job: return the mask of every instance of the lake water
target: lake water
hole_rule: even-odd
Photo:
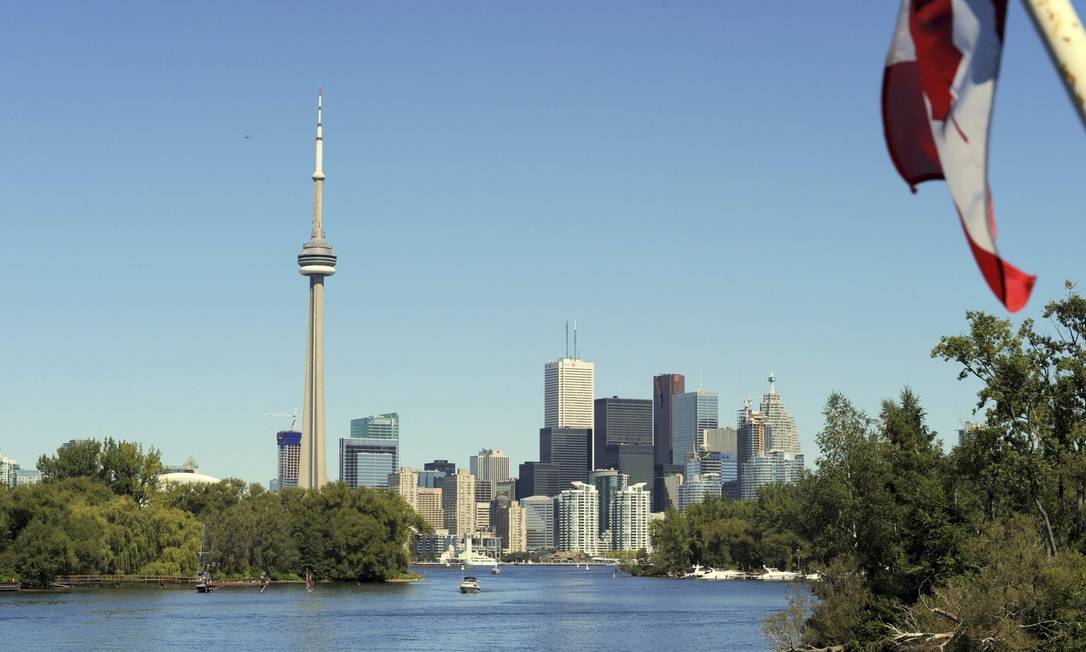
[[[420,568],[421,583],[387,585],[318,585],[308,596],[301,585],[271,586],[263,595],[256,589],[223,589],[212,594],[199,594],[191,588],[84,589],[69,593],[0,593],[0,649],[193,649],[206,645],[213,649],[257,649],[476,650],[684,650],[699,649],[766,650],[769,646],[761,634],[761,620],[766,614],[784,609],[790,596],[807,588],[797,584],[749,581],[721,582],[635,578],[606,567],[581,568],[505,566],[500,577],[477,571],[484,592],[471,596],[457,592],[461,574],[458,569]]]

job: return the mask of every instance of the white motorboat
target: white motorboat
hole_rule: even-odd
[[[781,571],[774,568],[762,566],[765,572],[757,576],[757,579],[768,581],[796,581],[801,578],[801,574],[797,572],[785,571]]]
[[[463,578],[459,585],[459,589],[461,593],[478,593],[482,590],[476,577],[467,576]]]
[[[747,574],[741,571],[726,569],[721,570],[710,568],[698,579],[709,580],[738,580],[747,578]]]
[[[699,565],[694,565],[691,572],[684,574],[683,577],[685,579],[698,579],[703,577],[708,572],[705,568]]]
[[[496,564],[491,568],[491,574],[496,575],[497,575],[501,574],[501,570],[499,566]]]

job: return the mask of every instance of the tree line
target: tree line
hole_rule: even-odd
[[[931,356],[955,364],[960,378],[980,381],[976,409],[983,422],[968,431],[960,445],[947,452],[928,424],[919,396],[906,387],[896,399],[884,401],[877,415],[869,415],[837,392],[826,400],[816,468],[795,484],[764,487],[752,502],[713,500],[671,513],[653,525],[654,556],[648,574],[680,574],[696,564],[747,569],[763,565],[821,571],[822,581],[812,584],[813,599],[798,594],[788,611],[768,618],[763,627],[780,650],[944,649],[949,650],[1086,650],[1086,300],[1068,283],[1066,296],[1045,306],[1045,328],[1028,319],[1016,328],[1010,321],[980,312],[967,312],[968,332],[940,339]]]
[[[352,490],[340,483],[327,485],[318,490],[286,489],[280,495],[232,478],[213,484],[159,486],[157,477],[161,470],[159,453],[130,442],[107,439],[72,442],[37,463],[44,480],[36,485],[0,489],[0,579],[15,578],[28,585],[47,587],[59,576],[71,574],[194,575],[205,569],[220,577],[258,577],[265,574],[273,579],[297,579],[309,571],[318,579],[365,581],[379,581],[403,575],[410,560],[408,547],[414,534],[429,527],[399,496],[387,491],[362,488]]]

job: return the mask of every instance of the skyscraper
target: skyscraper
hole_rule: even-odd
[[[390,473],[387,482],[389,488],[401,496],[404,501],[413,508],[418,510],[418,482],[416,470],[410,468],[402,467],[397,472]]]
[[[499,482],[509,479],[509,459],[500,449],[483,449],[476,455],[469,456],[469,470],[480,481],[490,482],[493,488]]]
[[[652,409],[652,401],[648,399],[631,399],[614,396],[610,398],[600,398],[594,400],[594,452],[597,468],[604,468],[602,463],[605,459],[606,447],[611,444],[634,445],[652,445],[653,430]]]
[[[475,478],[464,469],[460,469],[455,473],[437,480],[437,485],[442,491],[442,507],[444,511],[445,527],[453,537],[461,538],[474,531],[477,503],[475,496]]]
[[[573,481],[586,482],[593,467],[592,430],[588,428],[543,427],[540,431],[540,461],[546,463],[558,464],[559,490],[568,488]]]
[[[737,443],[738,453],[738,482],[740,497],[749,500],[756,499],[759,486],[775,482],[795,482],[803,470],[803,457],[800,453],[798,432],[793,415],[784,408],[780,395],[775,392],[775,375],[771,373],[769,377],[769,389],[764,395],[758,411],[752,410],[749,399],[738,415]]]
[[[597,468],[612,468],[628,475],[630,484],[645,483],[647,487],[652,487],[654,479],[654,450],[652,446],[644,445],[614,444],[608,444],[605,451],[605,455],[602,463],[597,459]]]
[[[419,487],[416,492],[416,496],[417,504],[416,508],[419,513],[428,524],[436,530],[445,528],[444,519],[444,513],[442,505],[442,497],[443,493],[440,488]]]
[[[346,482],[352,488],[363,486],[374,488],[388,486],[388,475],[398,469],[399,420],[396,412],[351,420],[351,437],[339,439],[340,449],[339,464],[340,480]]]
[[[599,534],[607,538],[611,537],[614,525],[611,521],[616,496],[620,490],[627,486],[628,476],[616,470],[609,469],[607,470],[595,470],[590,473],[590,484],[596,488],[599,502],[598,513]]]
[[[594,429],[594,363],[574,358],[566,358],[545,364],[545,404],[544,427]]]
[[[302,432],[292,431],[280,431],[276,433],[277,445],[277,479],[276,486],[278,491],[288,487],[297,487],[299,482],[299,467],[301,455],[300,451],[302,436]]]
[[[793,457],[801,454],[798,431],[793,414],[785,409],[780,395],[775,391],[775,374],[771,373],[768,378],[769,388],[763,396],[759,411],[766,416],[766,420],[771,429],[770,436],[766,444],[767,449],[780,450]]]
[[[638,483],[624,487],[617,492],[612,509],[612,550],[641,550],[651,551],[650,530],[650,511],[651,504],[650,493],[644,483]]]
[[[434,461],[425,463],[423,469],[429,471],[438,471],[443,472],[447,475],[454,475],[456,472],[456,464],[445,459],[435,459]]]
[[[532,496],[542,496],[553,497],[557,495],[560,490],[559,481],[559,469],[557,464],[538,462],[526,462],[519,465],[519,476],[516,487],[516,498],[520,500]]]
[[[554,498],[545,496],[529,496],[518,501],[525,512],[526,534],[526,547],[529,552],[535,552],[545,550],[554,549],[556,545],[556,536],[555,529],[556,517],[555,512],[556,506]]]
[[[655,452],[654,464],[672,464],[672,457],[672,395],[685,393],[685,378],[682,374],[669,373],[655,376],[653,380],[653,441]]]
[[[502,542],[504,553],[510,553],[524,552],[526,548],[526,528],[524,510],[517,501],[503,495],[495,498],[490,504],[490,513],[489,517],[490,525]]]
[[[298,486],[305,488],[318,488],[326,482],[325,408],[323,379],[324,375],[324,279],[334,274],[337,259],[330,244],[325,239],[323,224],[323,183],[325,178],[323,168],[322,93],[318,93],[315,155],[313,215],[311,237],[304,245],[297,259],[300,273],[309,279],[308,331],[302,432],[298,480]]]
[[[578,481],[573,483],[571,488],[560,491],[558,498],[558,539],[557,550],[581,552],[590,555],[599,554],[598,493],[594,486]]]
[[[705,429],[716,429],[718,425],[718,404],[719,398],[717,392],[708,392],[700,390],[681,394],[672,396],[672,464],[683,465],[689,456],[697,451]]]

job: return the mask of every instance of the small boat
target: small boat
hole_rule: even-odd
[[[491,574],[495,575],[499,575],[502,573],[501,572],[500,568],[496,565],[491,568]]]
[[[763,566],[764,572],[756,578],[765,581],[795,581],[801,578],[800,573],[788,571],[782,571],[772,568]]]
[[[468,576],[463,578],[459,585],[459,589],[461,593],[479,593],[481,589],[479,582],[475,577]]]
[[[215,585],[208,581],[204,581],[197,584],[196,589],[198,593],[209,593],[214,592],[219,587]]]

